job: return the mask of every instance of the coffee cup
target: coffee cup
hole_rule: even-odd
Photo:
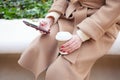
[[[60,32],[58,32],[56,36],[56,40],[58,41],[58,46],[60,50],[61,45],[65,43],[72,38],[72,34],[68,32],[62,31]],[[63,52],[59,50],[60,54],[69,54],[67,52]]]

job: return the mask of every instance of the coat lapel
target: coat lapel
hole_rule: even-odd
[[[74,10],[79,6],[79,3],[78,2],[74,2],[74,3],[69,2],[68,9],[67,7],[66,14],[66,18],[70,18],[69,17]]]

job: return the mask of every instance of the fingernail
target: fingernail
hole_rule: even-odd
[[[44,26],[42,23],[41,26]]]
[[[66,52],[69,54],[69,51]]]
[[[60,51],[63,51],[61,48]]]
[[[46,24],[41,24],[42,27],[46,26],[44,25]]]
[[[64,46],[61,46],[61,48],[64,48]]]
[[[66,51],[61,51],[64,52]]]
[[[59,50],[62,52],[67,52],[61,49]]]

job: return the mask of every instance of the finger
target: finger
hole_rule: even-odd
[[[80,48],[79,45],[77,45],[75,46],[67,52],[71,53]]]
[[[69,50],[70,53],[80,48],[81,44],[80,42],[80,44],[73,46],[73,48]]]
[[[70,50],[69,48],[66,52],[70,54],[71,53],[78,49],[79,47],[80,46],[77,45],[73,46]]]
[[[40,21],[40,26],[44,27],[46,24],[41,22]]]
[[[47,21],[43,19],[41,19],[40,22],[40,26],[43,26],[47,24]]]
[[[42,20],[41,23],[42,24],[46,25],[48,23],[46,21]]]
[[[63,51],[67,51],[73,49],[71,48],[75,48],[73,47],[79,45],[77,41],[76,41],[74,42],[68,46],[61,48]]]
[[[74,38],[73,38],[67,42],[66,43],[62,45],[62,47],[66,47],[73,43],[74,42]]]
[[[41,34],[48,34],[46,32],[40,31]]]
[[[75,40],[74,42],[69,45],[69,46],[62,47],[61,50],[65,51],[70,49],[74,46],[78,44],[77,43]]]

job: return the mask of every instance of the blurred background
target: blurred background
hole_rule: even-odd
[[[19,66],[17,62],[21,54],[24,50],[31,42],[36,36],[40,35],[40,32],[28,27],[22,22],[24,18],[27,19],[36,19],[45,17],[51,5],[53,0],[0,0],[0,80],[33,80],[34,78],[33,74],[29,71]],[[112,54],[108,54],[106,55],[102,58],[96,61],[95,65],[93,66],[92,73],[90,77],[90,80],[120,80],[120,40],[120,34],[119,32],[119,37],[115,43],[114,48],[112,48]],[[42,73],[39,78],[39,80],[44,80],[44,74],[46,73]]]
[[[0,0],[0,18],[9,19],[14,19],[18,18],[16,19],[25,18],[41,18],[45,16],[47,12],[51,5],[52,1],[53,0]]]

